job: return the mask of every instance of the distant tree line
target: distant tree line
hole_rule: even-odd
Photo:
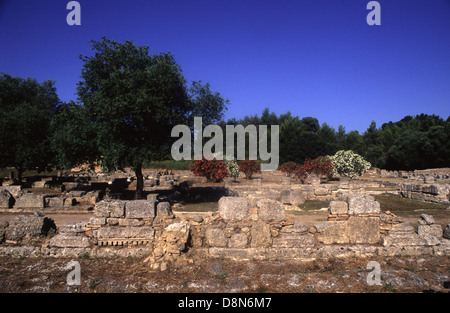
[[[260,115],[247,116],[238,120],[234,118],[230,119],[224,124],[261,125],[279,125],[280,132],[279,137],[280,163],[291,161],[298,163],[303,163],[305,159],[314,159],[320,156],[333,155],[340,150],[351,150],[362,156],[375,167],[394,170],[410,170],[450,166],[450,116],[445,120],[439,116],[423,114],[405,117],[399,121],[384,123],[379,129],[373,120],[365,132],[361,134],[355,130],[346,132],[345,127],[339,124],[337,131],[325,122],[320,125],[318,119],[313,117],[302,117],[294,116],[289,112],[278,116],[267,108]]]

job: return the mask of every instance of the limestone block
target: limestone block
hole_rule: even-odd
[[[25,193],[23,195],[17,198],[14,207],[17,208],[44,208],[45,206],[45,202],[44,195],[41,194]]]
[[[297,206],[301,204],[304,204],[306,199],[304,193],[300,190],[291,190],[289,196],[290,203]]]
[[[253,222],[252,224],[251,233],[251,245],[249,245],[253,248],[263,248],[270,247],[272,243],[271,233],[269,224],[267,224],[262,221],[258,219],[258,220]]]
[[[121,218],[119,219],[118,220],[118,225],[122,227],[136,227],[143,226],[144,224],[144,220],[135,218]]]
[[[169,202],[161,202],[157,204],[156,215],[159,216],[172,216],[173,214],[171,206]]]
[[[350,243],[357,244],[374,244],[380,242],[380,221],[378,217],[368,217],[350,216],[348,223],[349,230],[348,228],[349,239]]]
[[[0,191],[4,191],[5,190],[9,192],[15,199],[21,196],[22,192],[22,186],[18,185],[13,185],[11,186],[0,186]]]
[[[437,224],[427,225],[429,224],[418,224],[417,232],[420,237],[430,236],[438,238],[441,238],[443,235],[443,230],[441,225]]]
[[[235,221],[240,221],[244,220],[247,216],[248,210],[248,203],[246,198],[242,197],[222,197],[218,203],[218,207],[219,213],[222,218],[226,220]]]
[[[92,225],[97,225],[101,226],[106,224],[106,218],[104,217],[91,217],[89,221],[89,224]]]
[[[259,217],[262,221],[267,222],[277,222],[285,220],[285,209],[284,205],[280,202],[275,200],[267,199],[262,199],[258,201],[257,200],[258,214]]]
[[[328,221],[320,224],[315,225],[317,232],[317,237],[319,241],[324,244],[345,243],[350,243],[349,233],[349,229],[347,221]]]
[[[132,200],[130,201],[125,201],[125,212],[126,212],[125,216],[128,218],[154,218],[155,216],[155,206],[156,202],[151,200]]]
[[[225,234],[221,229],[212,227],[210,227],[206,230],[205,235],[205,237],[207,242],[209,246],[214,247],[226,247],[227,245],[227,238]]]
[[[317,196],[324,196],[328,195],[328,191],[329,192],[327,188],[317,188],[314,190],[314,194]]]
[[[155,231],[153,227],[147,226],[140,227],[103,227],[99,228],[96,232],[96,236],[100,239],[143,239],[150,240],[154,239]]]
[[[90,245],[89,238],[84,236],[75,236],[68,234],[62,233],[64,234],[59,234],[51,238],[49,245],[52,247],[73,248],[82,248],[89,247]]]
[[[329,208],[329,213],[335,215],[349,214],[348,213],[348,205],[346,201],[330,201]]]
[[[120,200],[102,200],[95,205],[94,210],[94,216],[97,217],[107,217],[120,218],[124,217],[125,208],[125,204],[124,201]]]
[[[380,212],[380,205],[377,201],[376,202],[374,197],[369,195],[358,195],[354,196],[351,196],[348,201],[349,209],[349,215],[368,214],[379,214]]]
[[[15,201],[14,198],[9,191],[5,190],[0,190],[0,208],[4,208],[8,209],[13,207]]]
[[[427,245],[427,242],[417,234],[415,232],[414,227],[407,222],[402,223],[393,225],[389,232],[389,235],[382,238],[382,243],[384,247],[397,246],[423,246]]]
[[[47,235],[51,231],[56,231],[56,226],[53,219],[44,216],[30,215],[20,215],[9,222],[9,226],[6,231],[6,240],[18,241]]]
[[[273,242],[272,247],[275,248],[303,248],[312,247],[316,244],[314,238],[308,235],[308,229],[305,225],[300,222],[296,222],[291,226],[283,227],[277,237],[273,238]]]
[[[233,234],[230,239],[230,248],[244,248],[246,247],[248,242],[248,238],[246,234],[244,233],[235,233],[237,234]]]
[[[420,217],[420,221],[419,219],[418,223],[421,224],[431,225],[435,223],[433,216],[426,214],[421,214]]]

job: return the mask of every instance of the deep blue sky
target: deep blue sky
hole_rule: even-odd
[[[379,128],[383,123],[422,113],[439,115],[445,119],[450,115],[450,0],[381,0],[381,26],[369,26],[366,22],[368,0],[320,0],[272,1],[256,0],[148,0],[144,1],[102,0],[81,0],[81,26],[69,26],[66,22],[68,1],[0,0],[0,71],[16,76],[55,80],[59,97],[64,101],[76,100],[76,84],[80,78],[82,63],[77,56],[91,54],[89,40],[106,36],[117,41],[132,40],[137,44],[149,46],[151,53],[172,51],[187,80],[202,80],[231,101],[225,119],[261,113],[265,107],[278,114],[289,112],[300,117],[311,116],[336,128],[341,124],[348,130],[365,131],[373,119]]]

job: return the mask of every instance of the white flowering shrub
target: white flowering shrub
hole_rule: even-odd
[[[239,177],[239,173],[240,171],[239,166],[236,160],[229,160],[225,158],[224,160],[225,164],[225,165],[230,176],[235,180]]]
[[[362,175],[365,172],[371,167],[371,163],[366,161],[363,157],[355,153],[351,150],[340,150],[332,157],[332,161],[334,166],[334,173],[338,174],[352,178],[358,175]]]

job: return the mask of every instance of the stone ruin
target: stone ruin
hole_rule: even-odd
[[[326,221],[308,228],[302,222],[286,220],[284,203],[272,199],[252,197],[222,197],[218,204],[218,211],[207,216],[174,216],[169,202],[154,200],[126,200],[108,199],[95,203],[93,216],[89,221],[68,224],[56,229],[52,220],[38,213],[30,217],[18,216],[13,222],[0,224],[0,255],[25,256],[75,257],[85,255],[100,257],[144,257],[151,267],[165,269],[170,262],[197,256],[211,258],[225,258],[241,260],[311,260],[319,258],[386,256],[403,255],[450,255],[450,229],[448,225],[444,230],[430,215],[422,214],[416,228],[389,212],[381,212],[379,203],[370,195],[354,194],[344,199],[331,201],[328,208],[328,217]],[[286,196],[289,201],[299,201],[295,192]]]
[[[421,201],[438,203],[450,205],[450,184],[438,183],[440,184],[434,184],[434,179],[430,178],[424,180],[424,183],[414,183],[410,182],[401,184],[401,188],[400,193],[403,197]]]
[[[123,198],[124,191],[134,179],[133,173],[127,172],[123,173],[115,173],[110,175],[105,173],[92,174],[92,173],[73,174],[68,177],[56,176],[48,177],[44,177],[39,180],[25,182],[23,185],[15,185],[16,181],[3,181],[0,187],[0,212],[9,213],[18,213],[27,212],[32,213],[36,210],[45,213],[84,213],[91,212],[96,203],[104,199],[116,199]],[[178,185],[180,176],[169,173],[151,172],[146,172],[144,182],[144,190],[148,195],[148,200],[155,200],[158,195],[164,196],[165,194],[174,193],[175,189]]]

